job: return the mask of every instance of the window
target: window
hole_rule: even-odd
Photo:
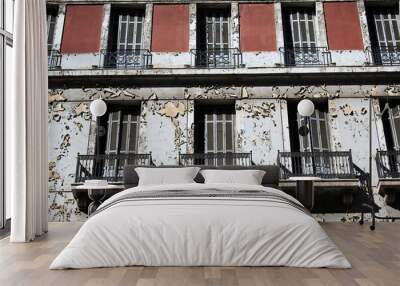
[[[53,5],[49,5],[51,6],[47,6],[47,37],[48,59],[48,65],[49,69],[61,68],[61,55],[59,51],[60,47],[56,45],[55,40],[55,29],[57,21],[58,13],[58,7]]]
[[[216,106],[206,105],[200,105],[196,107],[195,114],[195,153],[226,153],[235,151],[235,138],[234,134],[235,126],[235,112],[234,105],[220,105]]]
[[[400,150],[400,105],[395,105],[389,109],[389,117],[390,127],[393,143],[394,144],[391,144],[395,150]]]
[[[145,13],[144,9],[124,7],[113,7],[111,13],[111,27],[109,35],[109,49],[106,53],[105,62],[105,66],[120,67],[132,67],[145,65],[145,53],[142,48],[143,40],[143,29]]]
[[[384,9],[374,9],[372,13],[373,23],[374,32],[373,41],[380,46],[389,47],[400,47],[400,17],[399,10],[395,8],[388,8]]]
[[[140,50],[142,47],[142,36],[144,15],[143,15],[142,11],[125,11],[118,15],[118,31],[117,48],[119,51],[126,50]]]
[[[311,151],[311,142],[313,147],[313,151],[329,151],[329,134],[328,125],[327,112],[316,109],[313,115],[309,119],[309,132],[307,136],[300,136],[300,145],[301,151]],[[305,119],[298,114],[298,118],[299,126],[302,126],[306,124]]]
[[[327,102],[314,102],[315,106],[315,111],[309,119],[309,124],[306,125],[309,131],[305,136],[301,136],[299,129],[306,124],[306,119],[297,113],[297,106],[298,102],[293,102],[288,105],[288,111],[289,127],[291,151],[294,152],[311,152],[311,142],[313,147],[312,152],[323,152],[330,151],[330,142],[328,119],[328,106]],[[293,159],[290,164],[292,169],[297,171],[301,170],[302,174],[318,174],[322,173],[329,174],[337,170],[336,161],[329,159],[333,157],[325,156],[320,156],[318,153],[313,156],[309,153],[304,153],[298,158],[302,159]]]
[[[367,11],[368,19],[368,23],[371,40],[371,47],[374,64],[387,64],[400,63],[400,15],[398,7],[370,7]]]
[[[137,153],[137,144],[139,128],[140,118],[140,108],[136,107],[130,107],[132,108],[127,108],[113,111],[108,114],[107,131],[107,136],[105,150],[105,154],[133,154]]]
[[[4,146],[5,134],[4,136],[5,121],[4,123],[5,115],[5,99],[11,91],[11,69],[13,64],[12,62],[13,32],[14,1],[10,0],[0,0],[0,229],[3,229],[6,225],[6,221],[8,221],[11,216],[10,202],[11,194],[6,192],[4,177],[5,179],[4,157],[5,153]],[[9,223],[7,224],[6,231],[8,231]],[[3,231],[1,231],[0,234],[1,235]]]
[[[315,8],[288,8],[283,10],[284,36],[285,40],[284,55],[285,64],[290,65],[302,64],[305,65],[313,65],[326,64],[323,53],[317,48],[315,30]]]
[[[54,47],[53,48],[54,43],[55,27],[56,26],[58,9],[55,7],[48,7],[47,12],[47,37],[48,51],[51,51]]]
[[[230,27],[230,10],[221,8],[219,9],[208,9],[204,8],[198,10],[197,28],[198,34],[197,39],[198,43],[197,50],[197,60],[196,64],[199,66],[213,66],[215,67],[232,65],[232,59],[233,55],[230,49],[230,38],[231,34]]]
[[[289,32],[286,34],[287,40],[287,45],[290,47],[297,47],[306,48],[315,47],[316,45],[315,35],[314,31],[315,13],[314,9],[288,9],[286,12],[286,28]]]

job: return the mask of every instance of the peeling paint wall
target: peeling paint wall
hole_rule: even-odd
[[[87,102],[68,102],[66,98],[61,90],[49,91],[49,111],[48,115],[49,127],[49,149],[48,153],[49,159],[49,221],[74,221],[86,219],[86,215],[80,213],[72,194],[71,189],[71,184],[75,179],[76,162],[78,153],[87,154],[88,139],[91,116],[89,111]]]
[[[286,86],[210,86],[173,87],[83,88],[49,90],[49,189],[49,219],[53,221],[73,221],[85,219],[85,215],[79,213],[69,187],[74,181],[77,153],[94,154],[95,139],[95,124],[89,112],[89,104],[93,99],[102,98],[109,102],[117,102],[121,104],[134,101],[141,104],[139,139],[139,153],[151,152],[155,165],[177,165],[179,153],[192,153],[194,144],[194,104],[196,100],[234,100],[236,108],[236,150],[240,152],[253,152],[253,161],[257,164],[275,164],[278,150],[290,151],[290,143],[287,105],[288,100],[305,98],[318,99],[328,99],[331,143],[332,150],[345,150],[352,149],[354,162],[364,169],[368,170],[368,139],[369,95],[396,98],[400,97],[400,86],[395,85],[363,86],[350,85]],[[379,117],[379,101],[374,99],[373,150],[386,148],[382,122]],[[336,214],[334,215],[315,215],[321,220],[343,220],[347,221],[355,219],[356,214]],[[394,211],[384,206],[384,199],[377,195],[376,199],[384,208],[383,212]],[[374,182],[376,183],[376,168],[374,163]]]
[[[193,105],[193,101],[172,101],[161,100],[157,101],[147,101],[142,103],[142,108],[140,120],[139,143],[139,153],[147,153],[152,152],[153,162],[157,165],[174,165],[178,164],[179,157],[179,153],[185,153],[189,150],[193,150],[193,146],[189,146],[189,142],[193,142],[189,139],[190,127],[188,124],[189,117],[194,112]]]
[[[289,132],[288,127],[284,125],[282,118],[288,118],[286,100],[259,99],[254,100],[240,100],[236,102],[236,148],[238,152],[252,152],[252,156],[254,164],[276,164],[278,150],[283,151],[290,151],[290,142],[284,142],[285,137],[287,137]]]
[[[341,151],[351,150],[354,163],[364,170],[368,172],[369,166],[368,162],[369,154],[368,150],[369,142],[369,100],[366,98],[339,98],[335,99],[329,100],[329,113],[331,137],[331,146],[332,150]],[[359,147],[363,145],[363,149]]]

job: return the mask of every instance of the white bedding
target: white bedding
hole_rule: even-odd
[[[50,269],[104,267],[135,265],[158,266],[277,266],[350,268],[350,264],[315,220],[308,214],[289,204],[255,198],[211,197],[153,198],[115,202],[125,196],[145,191],[153,191],[183,190],[205,192],[209,190],[219,191],[260,190],[283,197],[298,203],[295,199],[278,190],[261,186],[230,184],[192,184],[139,187],[126,190],[110,198],[100,206],[99,210],[104,209],[88,219],[73,239],[51,264]]]

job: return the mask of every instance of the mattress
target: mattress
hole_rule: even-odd
[[[148,266],[276,266],[311,267],[350,268],[350,263],[327,235],[317,222],[297,200],[277,189],[251,185],[229,184],[192,184],[137,187],[126,190],[115,195],[103,203],[94,214],[84,224],[72,240],[51,264],[50,269],[110,267],[141,265]]]

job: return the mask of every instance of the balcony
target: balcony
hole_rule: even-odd
[[[179,165],[188,166],[198,165],[211,166],[249,166],[253,165],[252,158],[252,152],[248,153],[205,153],[183,154],[179,154]]]
[[[337,151],[333,152],[329,151],[323,152],[279,152],[278,157],[278,163],[281,169],[280,176],[281,179],[286,180],[292,177],[304,176],[319,177],[323,179],[353,179],[366,174],[361,169],[354,164],[352,160],[351,151]]]
[[[123,170],[125,165],[147,166],[152,165],[152,159],[151,154],[112,154],[90,155],[82,155],[78,154],[76,170],[75,183],[83,183],[89,179],[99,179],[106,180],[109,182],[123,182]]]
[[[281,64],[285,66],[327,66],[332,65],[332,59],[330,51],[325,47],[279,47],[281,62]]]
[[[150,51],[146,49],[134,49],[130,50],[118,50],[116,51],[102,50],[100,54],[100,66],[103,66],[103,68],[132,69],[145,69],[152,68],[152,55]]]
[[[51,70],[57,69],[61,69],[61,63],[62,57],[61,53],[57,50],[48,50],[48,69]]]
[[[376,160],[378,176],[380,179],[399,178],[400,178],[400,151],[396,150],[386,151],[379,151],[378,149],[376,156]]]
[[[198,68],[235,68],[244,67],[243,62],[242,54],[240,50],[236,48],[228,48],[224,49],[212,49],[204,50],[194,49],[190,50],[192,66]]]
[[[367,63],[369,64],[381,66],[387,66],[400,65],[400,47],[398,46],[371,46],[373,47],[368,47],[366,50],[366,54],[369,62]]]

